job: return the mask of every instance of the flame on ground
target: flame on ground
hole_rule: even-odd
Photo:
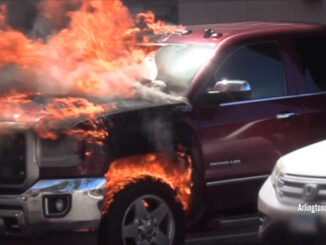
[[[176,193],[177,200],[181,202],[185,211],[189,211],[192,197],[192,164],[190,156],[189,156],[184,153],[177,153],[177,160],[173,161],[169,155],[164,153],[152,153],[152,154],[133,156],[119,159],[115,161],[110,165],[110,169],[106,175],[107,181],[104,212],[108,210],[111,204],[114,200],[114,196],[128,185],[148,177],[166,184],[170,186]]]

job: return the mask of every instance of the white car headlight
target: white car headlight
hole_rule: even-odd
[[[282,159],[278,160],[274,168],[271,176],[271,180],[274,187],[277,185],[278,180],[281,174],[282,176],[283,174],[283,168],[284,170]]]

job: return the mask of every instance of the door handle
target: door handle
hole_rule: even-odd
[[[287,113],[285,113],[277,114],[276,118],[279,119],[286,119],[298,116],[300,115],[299,113],[291,112]]]

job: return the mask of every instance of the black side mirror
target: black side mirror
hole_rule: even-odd
[[[221,80],[223,81],[219,81],[213,86],[215,87],[210,88],[205,95],[205,104],[208,105],[215,105],[228,102],[246,100],[251,99],[251,87],[249,83],[245,81],[237,80]]]

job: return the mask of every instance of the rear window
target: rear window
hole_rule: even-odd
[[[296,40],[296,46],[298,53],[303,69],[304,73],[305,85],[306,92],[311,93],[317,92],[326,91],[326,37],[325,36],[321,37],[317,37],[301,38]]]

